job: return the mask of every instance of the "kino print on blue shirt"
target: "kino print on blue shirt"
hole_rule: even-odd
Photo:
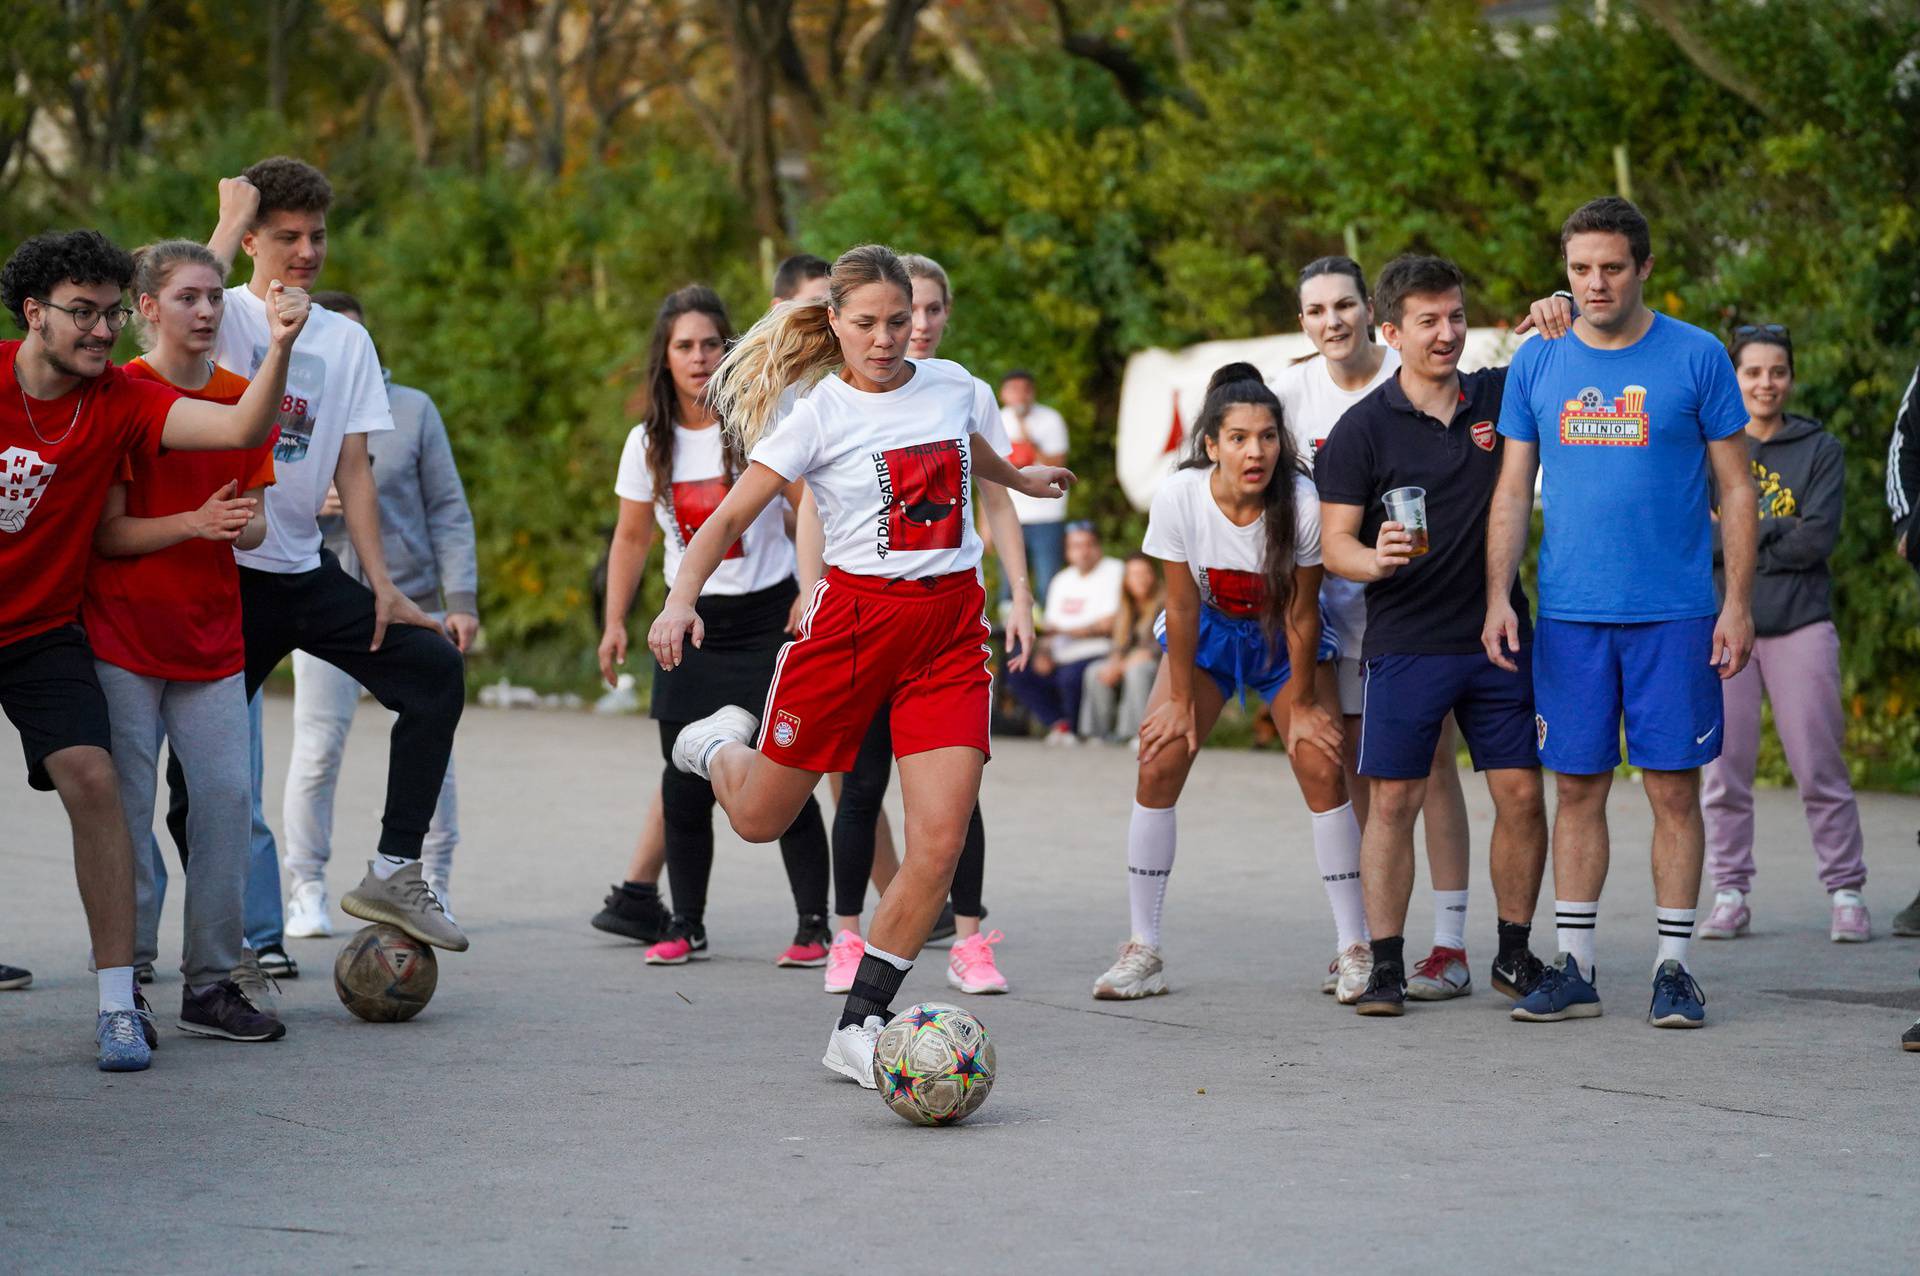
[[[1554,340],[1535,338],[1521,345],[1511,364],[1498,429],[1507,438],[1538,444],[1545,526],[1540,552],[1538,615],[1550,618],[1599,623],[1638,623],[1714,615],[1718,609],[1712,574],[1708,442],[1739,433],[1748,420],[1730,359],[1718,339],[1700,329],[1657,313],[1648,332],[1630,347],[1609,351],[1588,346],[1572,333]]]

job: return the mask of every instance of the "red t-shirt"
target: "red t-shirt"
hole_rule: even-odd
[[[93,539],[106,494],[127,454],[157,455],[165,420],[179,393],[163,385],[134,380],[114,366],[57,400],[26,400],[14,369],[21,341],[0,341],[0,647],[77,620]]]
[[[239,672],[245,667],[238,571],[231,544],[194,538],[149,554],[121,557],[95,556],[87,581],[82,620],[97,658],[143,676],[179,681],[213,681]],[[231,480],[243,491],[274,482],[271,439],[257,448],[219,451],[175,451],[134,457],[124,466],[119,480],[127,484],[125,513],[133,517],[154,519],[196,509]],[[187,397],[225,404],[237,403],[249,385],[248,379],[217,366],[205,386],[191,392],[172,385],[138,358],[124,368],[129,379],[166,386]]]

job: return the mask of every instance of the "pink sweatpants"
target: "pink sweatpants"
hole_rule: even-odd
[[[1762,693],[1771,701],[1776,729],[1801,795],[1820,877],[1827,890],[1862,887],[1866,879],[1862,829],[1843,752],[1844,732],[1837,630],[1825,620],[1778,636],[1758,638],[1750,665],[1723,685],[1725,738],[1721,757],[1704,769],[1702,790],[1708,861],[1716,889],[1749,890],[1755,871],[1753,786],[1760,738]]]

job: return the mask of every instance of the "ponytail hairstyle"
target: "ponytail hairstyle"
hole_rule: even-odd
[[[668,349],[675,324],[680,316],[692,313],[703,314],[712,320],[723,342],[731,339],[732,331],[724,302],[712,288],[696,283],[667,294],[658,308],[650,340],[645,378],[646,459],[656,501],[670,499],[675,428],[679,421],[679,399],[669,366]],[[722,434],[724,461],[730,478],[745,469],[740,451],[731,438]]]
[[[1253,406],[1269,412],[1280,433],[1279,456],[1263,490],[1265,545],[1262,565],[1263,589],[1260,622],[1263,631],[1276,650],[1283,646],[1294,590],[1296,526],[1295,476],[1307,473],[1286,424],[1282,405],[1253,364],[1238,362],[1223,366],[1211,376],[1203,405],[1195,424],[1190,455],[1181,462],[1180,469],[1212,469],[1216,464],[1206,453],[1210,439],[1216,446],[1225,415],[1236,406]]]
[[[138,298],[143,295],[159,296],[178,267],[189,264],[205,266],[224,284],[227,274],[216,256],[201,243],[184,239],[161,240],[133,251],[134,270],[131,287],[135,301],[139,343],[144,351],[152,351],[157,339],[138,307]]]
[[[808,388],[843,362],[839,342],[829,324],[829,312],[839,312],[852,292],[871,283],[889,283],[911,300],[912,286],[906,269],[891,248],[870,243],[849,250],[836,260],[829,273],[829,296],[825,301],[791,302],[776,306],[749,329],[727,354],[709,384],[708,395],[730,439],[742,455],[750,452],[772,426],[782,397],[790,387]]]

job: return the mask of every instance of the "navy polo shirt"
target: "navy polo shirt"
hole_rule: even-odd
[[[1343,414],[1315,458],[1315,479],[1322,504],[1356,505],[1365,510],[1358,538],[1371,547],[1386,516],[1382,498],[1388,490],[1410,485],[1425,488],[1430,551],[1365,589],[1367,619],[1362,658],[1396,654],[1470,653],[1480,651],[1485,615],[1485,551],[1490,502],[1500,471],[1504,442],[1497,430],[1507,371],[1503,366],[1461,374],[1458,406],[1450,421],[1439,421],[1412,405],[1395,375]],[[1528,602],[1516,579],[1511,596],[1524,643],[1531,640]]]

